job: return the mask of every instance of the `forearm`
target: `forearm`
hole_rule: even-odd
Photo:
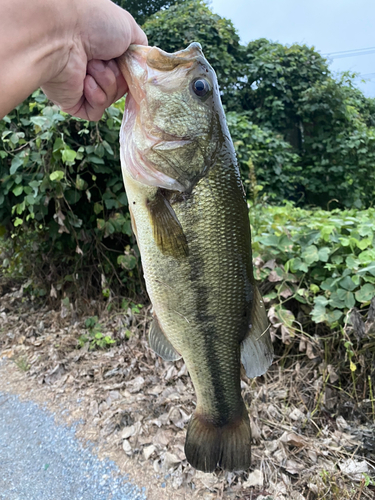
[[[75,2],[70,0],[0,0],[0,119],[36,89],[56,76],[64,67],[67,62],[70,51],[75,42],[74,38],[75,18]]]

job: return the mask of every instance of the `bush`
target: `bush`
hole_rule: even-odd
[[[53,287],[57,290],[66,290],[76,283],[96,291],[114,284],[115,279],[126,286],[129,294],[139,291],[139,281],[137,273],[137,250],[132,232],[120,165],[118,139],[124,101],[120,101],[106,111],[105,118],[97,124],[70,117],[55,106],[50,106],[42,92],[38,91],[0,122],[2,145],[0,149],[0,228],[12,235],[13,251],[6,264],[21,271],[26,277],[29,273],[47,288],[46,293],[50,293]]]
[[[255,201],[260,191],[263,198],[270,202],[277,203],[287,199],[298,201],[301,178],[300,173],[301,169],[298,165],[300,158],[293,150],[289,143],[285,142],[280,134],[275,133],[268,129],[260,127],[250,121],[247,115],[229,111],[227,115],[227,121],[236,151],[237,157],[243,180],[249,198]]]
[[[257,275],[265,284],[265,299],[275,306],[277,313],[291,324],[296,320],[302,322],[302,316],[308,324],[325,323],[334,329],[349,321],[348,312],[354,308],[366,310],[375,294],[375,247],[374,243],[375,209],[361,211],[353,209],[341,211],[305,210],[287,204],[279,207],[257,206],[251,208],[253,256],[257,265]],[[292,306],[287,314],[288,304]],[[292,315],[294,306],[296,314]]]
[[[162,10],[149,18],[143,26],[148,37],[149,45],[155,45],[168,52],[173,52],[184,49],[192,42],[199,42],[202,46],[205,56],[215,70],[218,78],[224,104],[228,103],[231,99],[241,72],[241,48],[238,34],[231,21],[212,13],[205,2],[197,0],[183,2],[175,5],[166,10]]]

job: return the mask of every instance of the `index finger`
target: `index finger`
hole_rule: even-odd
[[[133,17],[130,13],[126,11],[126,12],[130,18],[131,31],[130,44],[147,45],[148,45],[148,40],[146,35],[142,29],[136,22]]]

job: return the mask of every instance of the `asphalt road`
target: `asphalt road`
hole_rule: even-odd
[[[21,402],[17,396],[0,392],[0,499],[5,500],[146,500],[145,493],[136,486],[128,482],[126,477],[120,476],[116,465],[110,461],[100,461],[93,453],[91,449],[82,446],[75,437],[75,429],[56,425],[51,413],[42,409],[32,402]]]

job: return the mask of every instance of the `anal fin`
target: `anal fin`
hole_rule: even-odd
[[[150,346],[155,352],[166,361],[175,361],[181,358],[181,356],[174,348],[161,329],[158,320],[156,316],[154,316],[151,325],[148,338]]]
[[[251,326],[248,333],[243,341],[241,345],[241,361],[245,369],[246,374],[250,379],[264,374],[272,363],[273,357],[273,347],[269,331],[269,322],[267,316],[265,307],[259,291],[254,283],[254,292],[253,301],[250,319],[251,321]]]

